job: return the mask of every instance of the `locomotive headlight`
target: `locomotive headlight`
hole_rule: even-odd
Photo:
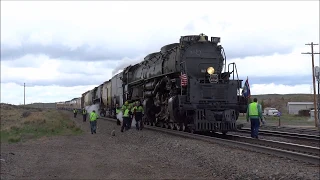
[[[212,74],[213,74],[215,70],[214,69],[213,67],[208,67],[207,69],[207,73],[211,75]]]

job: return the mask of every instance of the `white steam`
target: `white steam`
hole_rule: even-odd
[[[143,61],[143,60],[146,55],[141,55],[137,57],[136,58],[130,59],[126,57],[122,59],[112,71],[112,76],[120,72],[125,68],[131,65],[134,65]]]
[[[117,119],[121,122],[121,126],[123,122],[122,114],[123,115],[122,111],[121,111],[117,114],[116,118],[117,116]],[[133,116],[131,127],[135,127],[136,123],[135,119]]]
[[[99,105],[100,104],[93,104],[95,105],[87,106],[85,108],[89,114],[94,110],[95,110],[95,111],[98,115],[99,116],[100,116]]]
[[[121,122],[121,125],[123,121],[122,117],[122,113],[123,114],[121,110],[117,115],[117,119]]]

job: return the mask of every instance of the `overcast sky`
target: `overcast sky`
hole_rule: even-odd
[[[161,46],[179,41],[180,36],[203,33],[209,36],[221,36],[221,44],[225,49],[228,62],[236,62],[240,78],[245,79],[248,75],[252,94],[279,93],[310,93],[312,82],[311,55],[301,55],[301,52],[310,52],[310,47],[304,44],[311,42],[319,43],[319,2],[315,1],[279,1],[262,2],[244,1],[234,2],[202,1],[174,2],[170,1],[152,2],[132,2],[128,1],[116,2],[99,1],[93,2],[87,1],[51,2],[32,1],[18,2],[1,1],[1,102],[17,104],[23,103],[23,83],[26,83],[26,103],[65,101],[76,97],[80,97],[82,93],[111,78],[113,73],[126,65],[140,62],[147,54],[160,51]],[[319,55],[315,55],[316,65],[319,65]],[[315,46],[315,51],[319,53],[319,46]]]

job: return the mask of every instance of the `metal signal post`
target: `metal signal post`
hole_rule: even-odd
[[[314,104],[314,115],[315,123],[315,127],[318,127],[318,108],[316,98],[316,93],[315,80],[316,76],[315,73],[314,58],[314,54],[320,54],[320,53],[314,53],[313,47],[314,45],[318,45],[319,44],[314,44],[312,41],[311,44],[304,44],[306,45],[310,45],[311,47],[311,53],[310,52],[306,53],[301,53],[304,54],[311,54],[312,57],[312,65],[313,81],[313,88]]]

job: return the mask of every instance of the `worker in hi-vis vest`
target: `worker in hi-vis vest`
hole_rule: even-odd
[[[77,115],[77,109],[74,108],[73,110],[74,116],[75,119]]]
[[[90,114],[90,122],[91,134],[96,133],[97,122],[98,116],[96,112],[95,111],[94,109]]]
[[[127,130],[129,129],[129,124],[128,124],[130,120],[130,110],[129,103],[126,101],[124,105],[122,107],[123,117],[122,115],[123,120],[121,128],[121,132],[123,132],[124,129]]]
[[[138,130],[142,130],[142,119],[144,112],[144,110],[142,106],[141,105],[140,101],[136,101],[136,104],[133,109],[133,113],[136,121],[136,129]]]
[[[121,110],[121,109],[118,104],[116,104],[115,109],[115,114],[117,121],[117,125],[121,125],[121,123],[117,116],[119,112],[120,114]]]
[[[83,108],[82,111],[83,118],[83,122],[86,122],[87,114],[87,112],[85,108]]]
[[[251,137],[253,138],[257,138],[258,140],[258,135],[260,123],[260,121],[262,122],[263,120],[261,107],[257,102],[257,98],[254,98],[253,102],[248,105],[247,109],[246,118],[248,123],[250,118],[251,124]]]

